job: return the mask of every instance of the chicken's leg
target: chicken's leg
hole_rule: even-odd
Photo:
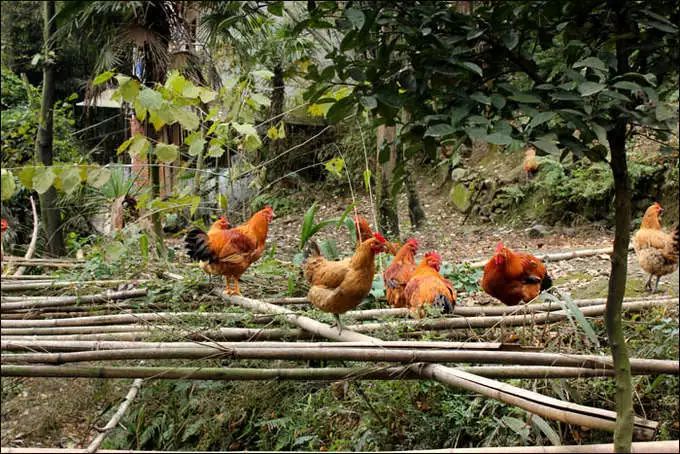
[[[338,328],[339,332],[339,334],[342,334],[343,326],[340,319],[339,314],[333,314],[336,321],[332,326],[336,326]]]
[[[234,278],[235,286],[232,294],[241,296],[241,293],[239,287],[239,279],[236,277]]]
[[[659,281],[661,276],[657,276],[656,281],[654,288],[653,293],[656,293],[658,291],[658,287]]]
[[[233,294],[233,291],[230,284],[230,276],[225,275],[225,280],[226,284],[225,293],[229,295]]]
[[[651,273],[645,285],[645,290],[650,291],[651,293],[652,289],[651,284],[652,277]]]

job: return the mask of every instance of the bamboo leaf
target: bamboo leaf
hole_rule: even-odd
[[[370,191],[370,185],[372,173],[370,169],[366,168],[363,173],[364,184],[365,186],[366,191]]]
[[[554,446],[561,446],[561,439],[558,433],[552,428],[548,422],[541,417],[535,414],[531,414],[531,421],[550,441]]]

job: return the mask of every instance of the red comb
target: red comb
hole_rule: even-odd
[[[654,204],[652,204],[658,208],[663,209],[661,205],[657,202],[654,202]]]
[[[374,232],[373,236],[374,236],[375,240],[376,239],[381,243],[386,243],[386,240],[382,234],[378,232]]]
[[[415,248],[417,248],[419,247],[419,243],[417,239],[413,238],[409,238],[406,242],[406,243],[411,245]]]
[[[504,247],[504,243],[503,245],[502,241],[499,241],[496,247],[495,253],[497,254],[501,252],[501,251]]]
[[[430,251],[425,254],[425,258],[427,259],[431,258],[435,260],[440,263],[442,258],[440,254],[439,254],[435,251]]]

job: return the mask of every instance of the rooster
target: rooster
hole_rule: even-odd
[[[536,152],[534,148],[528,148],[525,153],[525,156],[523,164],[523,169],[525,173],[527,180],[530,180],[538,170],[539,166],[536,157]]]
[[[355,226],[356,232],[357,243],[357,247],[365,240],[373,236],[374,233],[371,228],[367,220],[363,217],[357,214],[354,219]],[[386,241],[385,245],[387,253],[388,252],[392,255],[396,255],[396,254],[400,247],[399,243]]]
[[[436,307],[440,307],[444,313],[452,313],[456,302],[456,292],[452,284],[439,273],[442,261],[441,256],[436,252],[432,251],[425,254],[425,256],[413,273],[404,290],[404,296],[411,313],[418,318],[422,318],[425,314],[425,306],[432,305]]]
[[[412,237],[400,248],[389,267],[383,273],[383,277],[386,290],[386,296],[387,302],[394,308],[407,307],[407,302],[404,295],[404,290],[416,269],[415,257],[418,247],[418,241]]]
[[[269,225],[274,215],[273,209],[267,206],[253,215],[247,222],[231,229],[225,216],[219,218],[206,233],[199,229],[195,229],[189,232],[186,237],[186,248],[191,259],[201,261],[201,266],[208,274],[224,275],[226,283],[225,293],[240,295],[238,281],[240,277],[250,265],[259,259],[264,251]]]
[[[357,306],[370,291],[375,273],[375,255],[384,251],[386,241],[380,233],[376,232],[373,236],[363,241],[357,248],[353,257],[338,261],[330,261],[321,256],[318,245],[312,240],[305,251],[306,259],[302,267],[305,278],[311,285],[307,297],[311,304],[323,311],[334,315],[340,334],[343,328],[339,315]]]
[[[646,290],[652,291],[651,280],[656,275],[656,281],[653,292],[657,291],[660,278],[675,271],[678,266],[680,244],[679,231],[677,224],[671,234],[665,232],[661,229],[660,218],[664,210],[659,203],[654,203],[645,212],[640,229],[634,235],[632,241],[641,268],[649,274],[649,278],[645,286]]]
[[[494,255],[485,265],[481,285],[485,292],[507,305],[516,305],[521,301],[528,302],[536,298],[540,292],[552,287],[552,279],[547,273],[545,266],[542,261],[530,254],[514,252],[499,242]]]

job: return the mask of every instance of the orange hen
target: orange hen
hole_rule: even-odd
[[[528,148],[525,153],[525,156],[523,164],[523,169],[525,173],[527,180],[531,179],[538,170],[539,166],[536,157],[536,153],[534,148]]]
[[[542,261],[530,254],[514,252],[499,242],[494,255],[485,266],[481,284],[485,292],[507,305],[517,305],[520,301],[528,302],[536,298],[542,290],[546,290],[552,286],[552,280],[548,274]]]
[[[221,275],[225,276],[226,284],[226,293],[240,295],[238,281],[240,277],[250,265],[259,259],[264,251],[269,225],[274,215],[273,209],[268,206],[253,215],[247,222],[231,229],[229,223],[225,217],[219,218],[206,233],[199,229],[194,229],[187,234],[186,245],[190,258],[201,261],[202,269],[210,274]],[[234,282],[233,288],[230,281]]]
[[[664,210],[659,203],[655,203],[646,210],[639,230],[633,235],[632,242],[641,268],[649,274],[649,278],[645,286],[646,290],[657,292],[659,281],[662,276],[673,273],[678,267],[680,248],[680,233],[677,225],[671,234],[662,230],[660,218]],[[653,277],[657,277],[653,291],[651,283]]]
[[[380,233],[376,232],[373,236],[362,242],[358,247],[352,257],[338,261],[330,261],[321,256],[318,246],[315,242],[311,241],[305,252],[307,258],[303,264],[303,272],[306,279],[311,285],[307,297],[311,304],[325,312],[332,313],[335,317],[339,331],[342,332],[342,326],[339,316],[358,305],[371,289],[375,272],[375,255],[385,250],[385,240]]]
[[[452,313],[456,302],[456,292],[452,284],[439,273],[442,261],[441,256],[437,253],[433,251],[425,254],[424,258],[415,270],[404,290],[404,296],[411,313],[418,318],[422,318],[425,314],[425,307],[431,305],[441,308],[442,312],[447,313]]]
[[[416,269],[415,257],[418,247],[417,239],[411,238],[399,249],[389,267],[383,273],[383,278],[386,290],[386,296],[387,302],[394,308],[407,307],[407,302],[404,294],[404,290]]]

